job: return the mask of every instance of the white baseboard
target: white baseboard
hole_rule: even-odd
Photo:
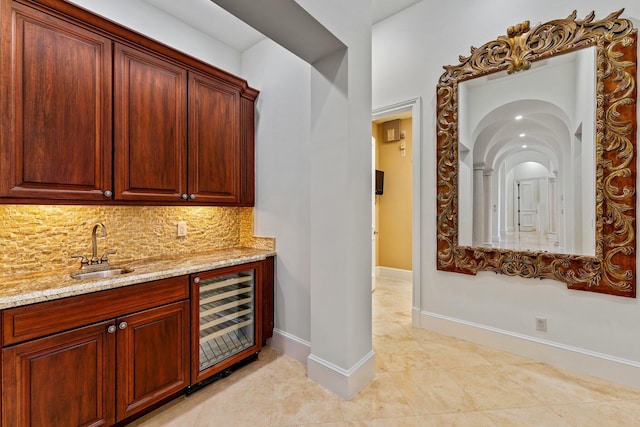
[[[302,363],[307,366],[307,376],[312,380],[345,399],[349,399],[370,382],[375,376],[375,359],[373,351],[369,353],[348,371],[312,355],[310,342],[299,338],[284,331],[274,328],[273,336],[268,342],[270,347]]]
[[[269,342],[269,346],[278,351],[306,365],[309,356],[311,351],[311,343],[305,340],[299,338],[284,331],[274,328],[273,335]]]
[[[440,333],[502,350],[573,371],[600,378],[638,389],[640,389],[640,363],[629,360],[587,350],[533,337],[433,313],[422,311],[420,315],[420,327]]]
[[[421,318],[421,311],[418,309],[420,308],[412,307],[412,326],[416,328],[420,328],[421,326],[421,321],[420,316]]]
[[[376,269],[376,277],[384,277],[395,278],[408,281],[412,281],[412,270],[397,269],[395,268],[378,266]]]
[[[341,397],[342,398],[348,400],[369,383],[375,376],[375,356],[372,350],[349,370],[343,369],[312,354],[308,356],[307,367],[307,374],[310,379]]]

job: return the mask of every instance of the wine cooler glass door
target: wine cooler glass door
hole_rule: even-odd
[[[199,284],[200,312],[200,349],[199,370],[202,371],[254,345],[255,341],[255,270],[247,270],[202,280]]]

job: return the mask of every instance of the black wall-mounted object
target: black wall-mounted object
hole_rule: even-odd
[[[384,186],[384,172],[376,169],[375,174],[375,194],[377,195],[381,195],[383,194]]]

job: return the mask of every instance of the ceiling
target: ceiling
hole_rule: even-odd
[[[171,15],[185,23],[241,52],[265,38],[262,34],[221,8],[210,0],[182,0],[178,2],[174,0],[142,0],[147,3]],[[372,24],[381,21],[423,0],[372,0],[373,8]]]

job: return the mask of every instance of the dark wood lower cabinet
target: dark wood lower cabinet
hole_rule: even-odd
[[[4,310],[2,316],[4,325],[8,327],[3,338],[2,361],[2,427],[108,426],[141,412],[187,387],[190,382],[189,358],[190,350],[190,315],[188,277],[182,276],[84,295]],[[19,337],[32,337],[39,331],[46,337],[24,339]],[[95,313],[109,314],[109,318],[96,318]],[[63,321],[75,318],[76,324]],[[83,319],[92,323],[83,327]],[[61,333],[58,325],[67,329]]]
[[[118,329],[117,376],[117,420],[126,418],[183,389],[189,385],[189,302],[185,301],[145,311],[118,319]]]
[[[275,257],[272,256],[267,258],[263,263],[262,288],[262,337],[263,345],[267,339],[272,338],[274,326],[274,314],[275,292],[274,282],[275,276]]]
[[[271,335],[273,327],[273,256],[263,261],[192,275],[193,292],[202,291],[198,283],[203,280],[212,304],[224,312],[218,320],[207,318],[205,327],[217,329],[221,339],[230,338],[232,333],[242,347],[236,352],[227,355],[215,354],[217,360],[205,369],[200,370],[199,343],[207,339],[200,337],[200,309],[197,295],[191,300],[189,290],[190,276],[181,276],[73,297],[3,310],[0,317],[2,326],[1,375],[1,427],[30,427],[109,426],[128,422],[199,382],[257,353],[263,341]],[[239,301],[240,295],[249,302]],[[224,343],[226,351],[230,340]],[[223,301],[228,307],[219,306]]]
[[[115,421],[115,394],[114,390],[116,369],[115,362],[116,334],[107,332],[114,322],[105,322],[13,346],[2,350],[2,426],[46,426],[55,427],[112,425]]]
[[[143,410],[189,386],[189,302],[183,301],[82,328],[6,348],[2,352],[3,378],[3,426],[94,426],[111,425]]]

